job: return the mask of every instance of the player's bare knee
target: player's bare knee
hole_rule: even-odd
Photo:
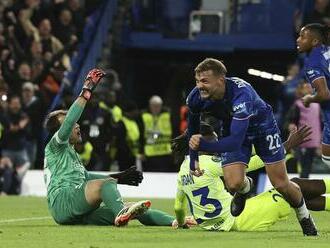
[[[287,192],[289,188],[289,181],[287,180],[279,180],[272,182],[273,187],[278,191],[278,192],[283,193]]]
[[[235,192],[239,191],[242,187],[243,185],[243,181],[237,180],[234,180],[226,182],[227,189],[231,192]]]
[[[98,179],[89,181],[88,182],[86,185],[85,192],[86,201],[92,205],[98,205],[101,201],[101,189],[104,182],[105,181],[101,179]]]

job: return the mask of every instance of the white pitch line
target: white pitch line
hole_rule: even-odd
[[[0,223],[9,223],[16,222],[29,221],[38,220],[51,219],[51,217],[49,216],[45,216],[41,217],[36,217],[26,218],[10,219],[4,220],[0,220]]]

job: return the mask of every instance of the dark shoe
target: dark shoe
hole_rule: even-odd
[[[233,199],[232,199],[230,208],[232,216],[236,217],[240,215],[242,212],[244,210],[247,197],[247,194],[241,194],[237,192],[234,195]]]
[[[310,215],[309,218],[303,218],[300,222],[301,227],[303,231],[304,236],[316,236],[318,235],[318,231],[317,230],[314,222],[312,217]]]
[[[240,215],[244,209],[245,207],[246,199],[247,199],[249,194],[253,187],[253,181],[250,177],[246,177],[249,179],[250,185],[250,191],[244,194],[236,192],[231,202],[231,206],[230,208],[232,216],[236,217]]]

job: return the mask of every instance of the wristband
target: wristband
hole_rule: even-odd
[[[86,101],[89,101],[91,97],[92,93],[91,94],[91,90],[84,88],[83,88],[79,96],[83,97]]]

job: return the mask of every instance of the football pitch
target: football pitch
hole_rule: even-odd
[[[312,248],[330,247],[330,213],[326,212],[312,212],[320,232],[320,237],[303,237],[293,212],[289,219],[280,222],[276,224],[267,232],[224,233],[214,232],[207,232],[197,228],[186,230],[174,230],[169,227],[150,227],[142,226],[139,222],[135,221],[130,222],[129,226],[121,228],[89,226],[59,226],[52,220],[48,212],[45,198],[29,197],[0,197],[0,248],[7,248],[15,247],[22,248],[39,248],[52,247],[64,248],[68,247],[73,248],[77,247],[86,248],[141,247],[166,247],[205,248],[218,247],[243,248],[274,247],[278,248],[287,247]],[[151,199],[153,204],[152,207],[160,209],[169,213],[173,214],[172,206],[174,201],[166,199]]]

